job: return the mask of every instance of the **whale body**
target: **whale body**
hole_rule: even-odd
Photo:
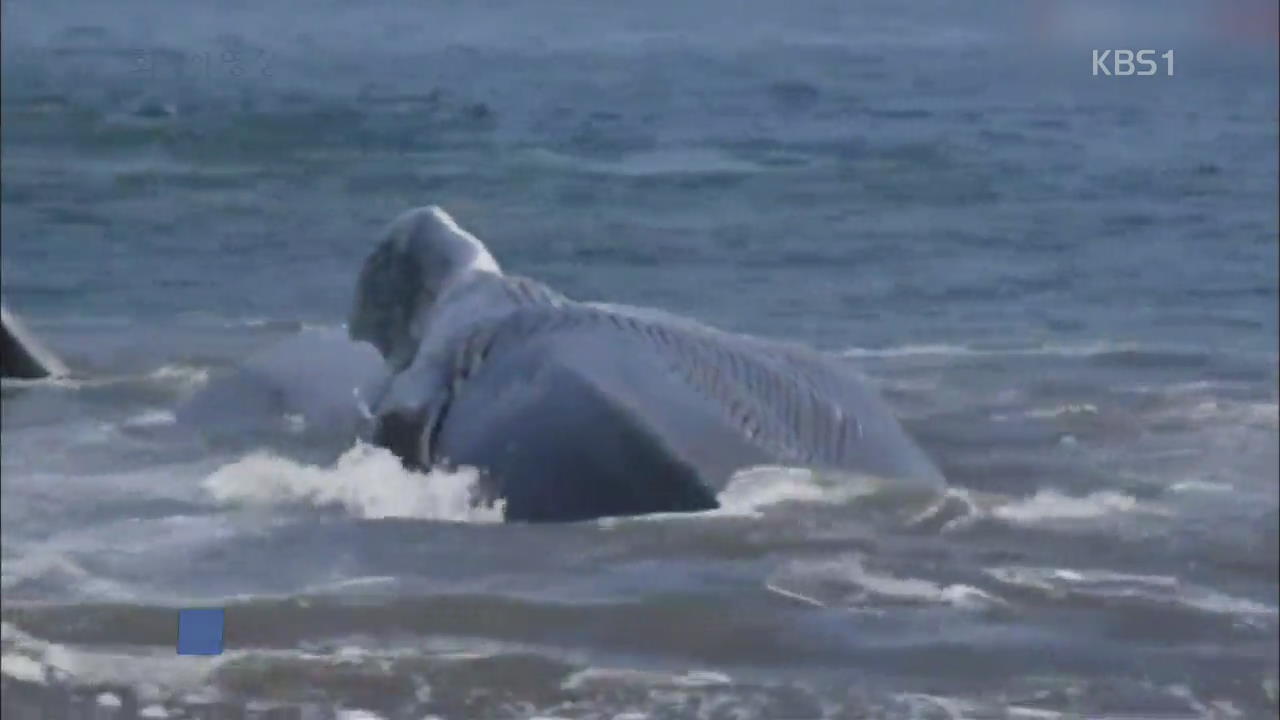
[[[8,308],[0,304],[0,324],[3,330],[3,344],[0,356],[0,376],[8,378],[35,379],[66,374],[67,370],[59,358],[40,343],[26,328],[19,318],[11,313]]]
[[[392,222],[361,269],[348,326],[352,339],[370,342],[386,360],[386,380],[371,392],[372,440],[393,450],[409,467],[470,466],[480,470],[482,500],[504,502],[507,520],[556,521],[716,508],[716,495],[738,470],[761,465],[780,465],[876,479],[882,488],[907,494],[935,495],[945,487],[942,475],[899,425],[891,411],[853,368],[839,358],[799,345],[726,332],[659,310],[574,301],[531,279],[505,275],[482,243],[436,206],[411,210]]]
[[[295,433],[347,442],[355,440],[368,420],[360,411],[359,400],[361,389],[377,383],[385,370],[382,359],[368,343],[350,341],[346,332],[337,329],[316,328],[302,330],[242,359],[230,371],[217,374],[175,409],[177,423],[215,435],[245,434],[286,427]]]

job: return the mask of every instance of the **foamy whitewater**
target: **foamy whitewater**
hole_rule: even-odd
[[[1280,632],[1277,329],[1277,61],[1272,4],[1160,3],[1158,23],[1138,4],[991,5],[937,1],[846,5],[697,2],[589,8],[560,0],[529,5],[312,4],[306,13],[274,4],[4,3],[2,8],[4,301],[72,370],[57,381],[4,381],[0,481],[0,700],[5,718],[285,717],[362,719],[955,718],[1275,718]],[[377,354],[343,340],[357,270],[388,220],[425,202],[444,205],[514,273],[586,300],[655,308],[735,331],[793,340],[832,351],[865,373],[947,478],[949,490],[929,506],[901,503],[871,479],[765,466],[737,472],[712,511],[537,526],[503,522],[503,507],[477,503],[475,470],[408,472],[386,451],[357,441],[361,394],[380,379]],[[1090,47],[1175,47],[1176,76],[1095,79],[1087,70]],[[176,609],[226,607],[226,652],[214,657],[175,656]]]
[[[215,500],[225,505],[268,506],[295,503],[320,507],[335,505],[355,517],[369,519],[402,518],[459,522],[499,522],[503,519],[501,502],[491,506],[478,506],[473,503],[472,492],[476,476],[474,469],[467,468],[454,472],[439,470],[421,474],[409,471],[387,450],[358,443],[328,468],[302,464],[267,453],[252,454],[225,466],[211,474],[202,485]]]

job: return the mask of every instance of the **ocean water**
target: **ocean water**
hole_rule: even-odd
[[[6,302],[73,367],[71,379],[3,385],[3,716],[36,717],[655,718],[1276,717],[1278,672],[1277,89],[1275,7],[1257,3],[1068,4],[671,2],[605,7],[585,2],[114,2],[6,0],[3,5],[3,288]],[[180,403],[254,354],[302,332],[339,332],[359,265],[382,226],[405,208],[440,203],[487,243],[503,266],[579,298],[656,306],[735,330],[798,340],[843,354],[877,385],[952,486],[940,504],[909,515],[823,477],[778,467],[736,477],[716,512],[547,526],[502,525],[499,511],[468,506],[469,474],[409,475],[387,454],[278,417],[233,417],[217,432],[188,430],[175,418]],[[205,659],[174,655],[175,607],[227,607],[226,654]],[[1098,78],[1089,71],[1095,47],[1175,49],[1174,75]]]

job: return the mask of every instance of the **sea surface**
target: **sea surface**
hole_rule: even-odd
[[[1277,70],[1275,3],[728,2],[275,2],[3,1],[3,297],[74,370],[70,379],[3,384],[2,549],[4,717],[541,718],[1276,718],[1278,669]],[[908,513],[801,470],[760,468],[735,478],[716,512],[553,525],[504,525],[496,509],[468,506],[468,472],[409,475],[387,453],[280,418],[195,432],[177,420],[177,407],[248,357],[302,332],[341,332],[358,268],[383,226],[404,209],[440,203],[487,243],[507,271],[536,278],[575,298],[655,306],[733,330],[795,340],[840,353],[871,378],[952,487],[937,505]],[[176,607],[226,607],[226,653],[206,658],[175,655]],[[1091,74],[1091,48],[1175,49],[1174,74],[1110,78]]]

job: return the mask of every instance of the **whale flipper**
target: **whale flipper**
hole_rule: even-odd
[[[28,331],[23,323],[5,307],[0,304],[0,320],[3,326],[3,346],[0,355],[0,376],[8,378],[36,379],[67,374],[67,369],[57,357],[46,348]]]

